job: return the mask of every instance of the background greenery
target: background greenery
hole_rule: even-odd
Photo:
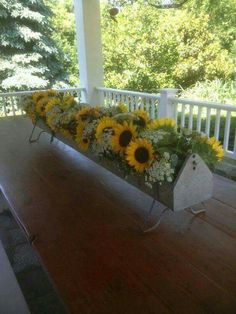
[[[16,90],[29,89],[46,88],[58,83],[66,82],[67,74],[67,70],[60,61],[60,57],[63,52],[58,49],[56,42],[53,41],[52,36],[53,30],[51,24],[51,11],[42,0],[0,0],[0,27],[1,31],[0,36],[0,90]]]
[[[204,98],[209,100],[232,103],[236,102],[235,87],[236,33],[236,9],[235,0],[187,0],[184,5],[177,8],[165,9],[158,9],[152,4],[161,4],[156,0],[144,0],[122,1],[115,1],[119,8],[119,14],[112,19],[109,12],[113,5],[102,0],[102,25],[105,83],[106,87],[111,87],[151,92],[157,92],[160,87],[176,87],[181,89],[183,94],[189,97]],[[28,25],[32,25],[37,22],[39,30],[43,35],[35,40],[40,46],[41,40],[47,36],[50,49],[54,51],[49,59],[43,56],[34,62],[44,61],[43,65],[38,66],[41,72],[36,75],[50,85],[56,77],[61,81],[66,81],[66,74],[69,73],[69,82],[73,85],[79,83],[79,73],[76,51],[75,21],[73,11],[72,0],[45,0],[43,6],[43,1],[26,0],[14,1],[20,3],[27,9],[34,3],[34,10],[44,15],[47,22],[30,21]],[[8,80],[8,72],[2,70],[2,65],[0,71],[1,87],[10,88],[3,79]],[[0,24],[11,17],[0,14]],[[0,63],[2,56],[2,41],[3,35],[0,35],[0,46],[1,50]],[[52,67],[51,71],[46,71],[45,62],[47,67]],[[3,4],[6,0],[0,0],[0,9]],[[9,60],[9,65],[13,63],[13,58]],[[34,60],[29,60],[28,64],[32,64]],[[31,74],[31,70],[23,74]],[[49,6],[54,15],[50,14]],[[14,89],[14,83],[10,87]],[[9,38],[10,42],[15,39]],[[9,54],[7,49],[5,55]]]

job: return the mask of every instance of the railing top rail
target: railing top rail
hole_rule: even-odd
[[[169,97],[170,100],[174,103],[178,103],[182,104],[193,105],[201,107],[206,107],[216,109],[220,109],[228,111],[235,111],[236,113],[236,106],[228,104],[223,104],[212,102],[203,101],[197,100],[192,100],[183,98],[173,97]]]
[[[124,95],[135,96],[148,98],[153,99],[160,99],[160,95],[158,94],[154,94],[139,92],[132,91],[126,90],[113,89],[113,88],[98,87],[97,90],[99,91],[115,93]]]
[[[0,93],[0,97],[8,97],[15,96],[30,95],[34,93],[35,92],[46,91],[49,89],[41,89],[43,90],[38,90],[24,91],[12,92]],[[86,89],[83,87],[74,87],[70,88],[59,88],[53,89],[60,92],[73,91],[83,91]]]

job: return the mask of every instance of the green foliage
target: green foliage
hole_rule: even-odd
[[[75,17],[73,7],[72,0],[59,0],[61,1],[53,0],[47,0],[46,3],[50,6],[53,13],[50,21],[54,28],[54,33],[53,31],[52,37],[57,44],[60,49],[64,52],[63,56],[60,56],[60,61],[63,66],[69,73],[69,80],[71,85],[79,84],[79,70],[77,58],[76,41],[76,32]]]
[[[218,1],[214,0],[189,0],[186,4],[186,8],[191,11],[195,12],[197,14],[203,12],[209,16],[209,25],[212,30],[217,36],[221,40],[223,47],[227,49],[232,52],[236,47],[236,0],[222,0]],[[233,56],[236,57],[236,52]]]
[[[44,4],[43,0],[14,0],[8,1],[4,0],[0,0],[0,27],[1,31],[0,38],[0,90],[14,90],[47,88],[59,81],[65,80],[65,72],[61,65],[58,57],[60,53],[55,44],[50,38],[52,30],[48,21],[51,12],[49,8]]]
[[[212,81],[198,82],[192,87],[182,91],[181,96],[187,98],[192,98],[206,100],[220,103],[235,104],[236,104],[236,82],[232,81],[224,82],[220,80],[216,80]]]
[[[104,54],[105,80],[107,86],[137,90],[155,92],[161,87],[189,87],[198,81],[213,80],[218,78],[227,79],[232,77],[234,69],[233,62],[227,50],[223,49],[220,40],[210,29],[208,25],[208,16],[202,13],[197,16],[193,13],[186,10],[158,10],[150,6],[145,6],[141,3],[137,2],[131,6],[126,6],[117,17],[117,23],[111,20],[106,6],[102,12],[102,23]]]

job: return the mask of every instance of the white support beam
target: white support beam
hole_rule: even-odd
[[[74,0],[74,7],[76,22],[77,44],[77,48],[79,61],[80,79],[80,85],[86,88],[86,93],[84,101],[91,105],[103,105],[103,100],[101,94],[96,91],[96,87],[103,87],[103,70],[102,49],[101,34],[100,11],[100,0]]]

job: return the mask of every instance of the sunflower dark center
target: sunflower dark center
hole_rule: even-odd
[[[144,147],[140,147],[136,149],[135,154],[135,159],[140,163],[146,163],[149,159],[149,154],[148,150]]]
[[[88,143],[88,139],[84,138],[83,139],[83,143],[87,144]]]
[[[127,130],[126,130],[122,132],[119,137],[119,144],[121,147],[125,147],[128,146],[128,145],[130,142],[132,138],[132,134],[131,131]]]

